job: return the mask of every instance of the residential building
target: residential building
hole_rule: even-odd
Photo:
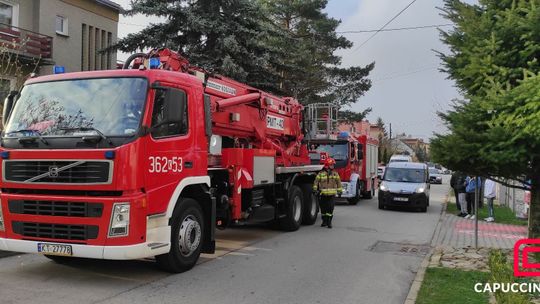
[[[369,133],[372,138],[375,138],[379,140],[383,138],[384,138],[384,130],[383,130],[377,125],[372,125],[374,124],[370,125]]]
[[[18,89],[31,72],[35,72],[40,75],[53,74],[53,66],[62,66],[66,72],[107,69],[116,68],[116,52],[110,51],[100,52],[104,49],[116,42],[119,16],[122,9],[118,4],[108,0],[0,0],[0,101],[4,98],[10,90]]]
[[[416,162],[416,155],[415,150],[408,145],[404,143],[402,138],[392,138],[390,141],[390,150],[395,154],[403,154],[410,155]]]
[[[401,141],[410,147],[415,151],[421,150],[425,152],[427,154],[429,154],[429,143],[424,142],[422,138],[416,138],[408,137],[406,138],[401,138]]]
[[[370,133],[371,125],[368,120],[362,120],[364,121],[356,122],[344,122],[339,124],[338,129],[340,131],[344,131],[348,132],[357,136],[364,135],[368,135],[369,137]]]

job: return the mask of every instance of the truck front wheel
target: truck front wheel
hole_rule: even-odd
[[[173,213],[171,226],[171,250],[166,254],[156,256],[156,261],[159,267],[169,272],[178,273],[186,271],[192,268],[196,263],[200,255],[203,242],[204,230],[205,230],[202,210],[199,204],[194,199],[186,198],[181,200]]]
[[[364,193],[363,197],[367,199],[372,199],[374,195],[375,190],[374,189],[374,180],[371,181],[371,186],[369,190],[364,192]]]
[[[303,211],[303,197],[301,189],[295,185],[289,189],[288,194],[288,199],[286,203],[285,217],[281,218],[279,224],[281,228],[286,231],[294,231],[298,230],[300,226],[302,221]]]
[[[355,196],[351,198],[348,199],[349,206],[350,205],[356,205],[360,199],[361,197],[361,193],[362,189],[359,179],[356,183],[356,189]]]
[[[302,224],[307,225],[312,225],[316,222],[319,209],[318,200],[317,196],[313,192],[311,184],[301,184],[303,197],[304,198],[303,215]]]

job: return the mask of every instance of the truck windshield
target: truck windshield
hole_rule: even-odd
[[[311,150],[317,153],[310,153],[310,158],[313,160],[320,160],[320,152],[327,152],[329,156],[333,158],[337,161],[342,160],[348,160],[348,143],[344,143],[342,144],[323,144],[313,145]]]
[[[147,80],[142,78],[101,78],[97,79],[82,79],[37,83],[25,86],[13,110],[5,131],[6,137],[18,137],[28,130],[39,133],[42,137],[53,136],[81,136],[89,134],[101,133],[107,136],[131,136],[138,130],[140,122],[147,91]]]

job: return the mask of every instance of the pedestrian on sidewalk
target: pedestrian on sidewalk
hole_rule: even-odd
[[[465,187],[466,177],[463,173],[459,171],[455,171],[451,177],[450,184],[454,192],[456,201],[456,207],[461,212],[457,215],[463,217],[467,215],[466,206],[465,191]]]
[[[476,176],[467,176],[466,181],[466,191],[467,211],[468,215],[464,217],[467,219],[475,219],[476,216],[474,208],[475,194],[476,186],[476,180],[477,180]]]
[[[461,174],[457,180],[456,183],[456,190],[458,194],[459,201],[461,205],[461,212],[457,215],[465,218],[468,214],[469,216],[469,211],[467,208],[467,177],[462,171]]]
[[[485,220],[485,221],[490,222],[494,222],[494,208],[493,203],[496,196],[496,184],[493,180],[489,179],[486,179],[484,187],[484,196],[486,199],[487,204],[488,208],[488,216]]]
[[[314,181],[313,190],[318,195],[322,221],[321,227],[332,228],[332,224],[334,205],[335,205],[334,198],[337,194],[341,198],[342,191],[342,187],[339,175],[336,171],[334,171],[335,160],[331,158],[325,158],[323,170],[318,173]]]

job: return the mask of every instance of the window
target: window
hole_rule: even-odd
[[[61,35],[68,36],[68,19],[65,17],[60,16],[56,16],[56,25],[55,29],[57,34]]]
[[[16,5],[0,1],[0,23],[2,23],[14,26],[18,26],[18,5]]]
[[[152,128],[151,135],[155,138],[159,138],[183,135],[187,134],[188,130],[188,119],[187,100],[186,93],[182,91],[170,88],[171,89],[159,89],[155,91],[154,105],[152,115]],[[166,101],[166,96],[171,93],[176,93],[170,95],[181,96],[176,100],[180,104],[184,104],[179,107],[183,110],[180,121],[170,121],[168,117],[170,113],[175,111],[168,108]],[[178,110],[178,104],[170,107]]]

